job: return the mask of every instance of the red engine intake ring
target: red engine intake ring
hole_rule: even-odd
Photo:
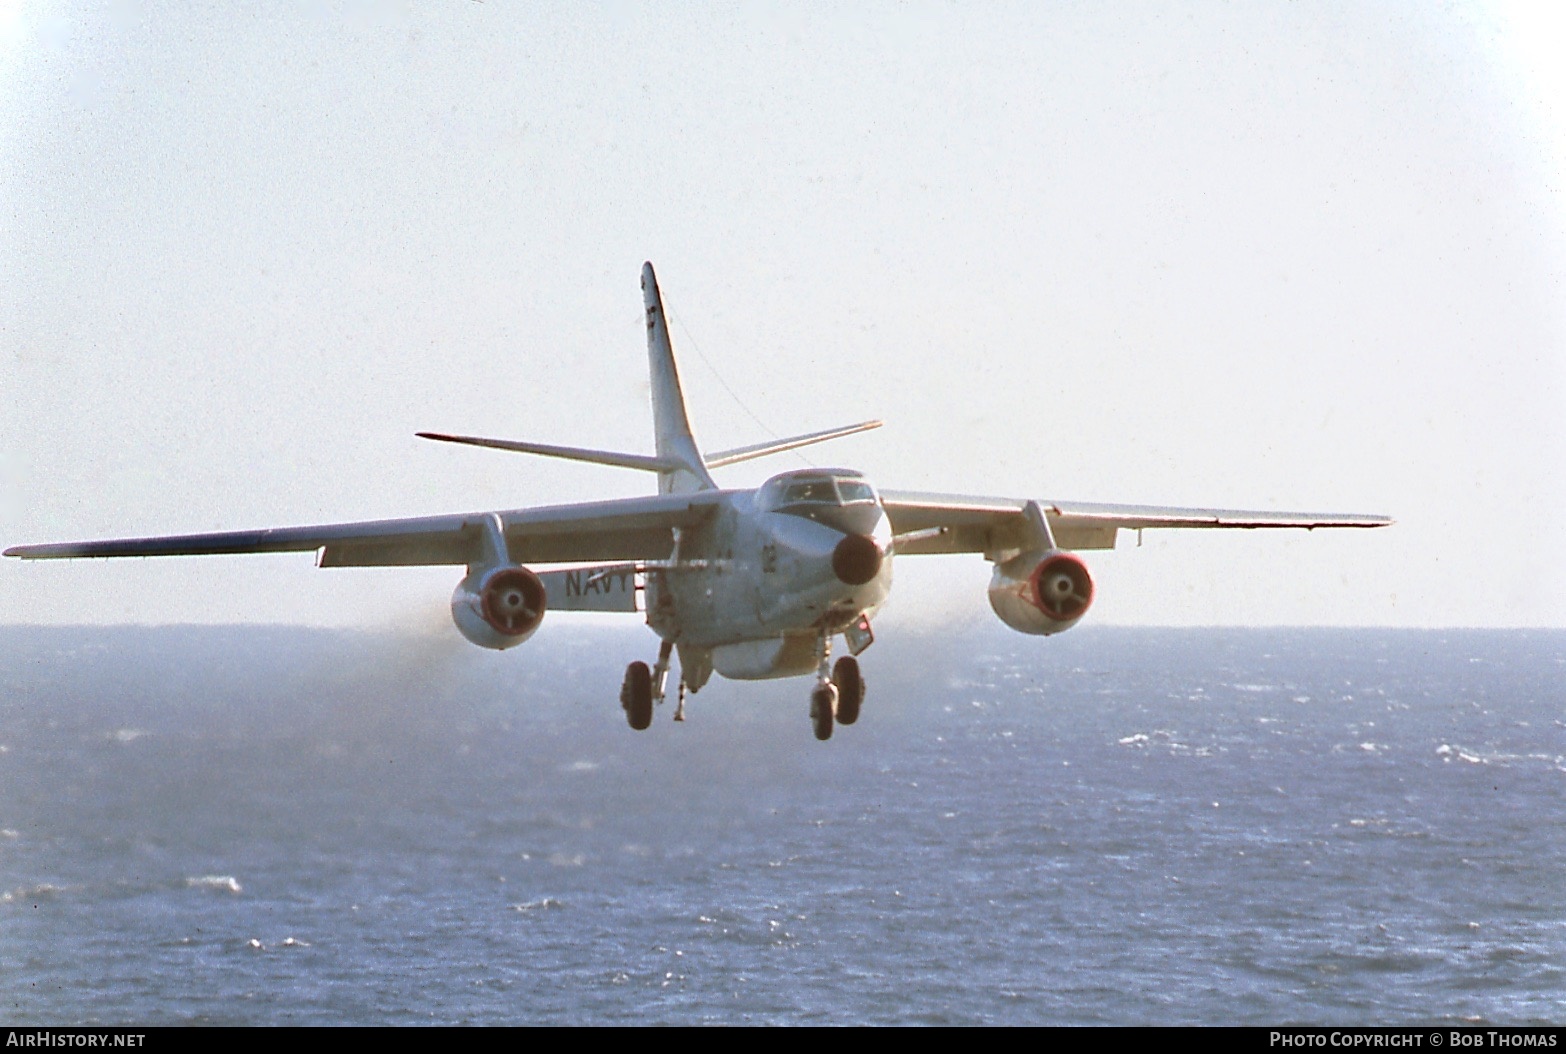
[[[482,614],[486,622],[502,635],[517,637],[527,635],[539,624],[545,612],[547,598],[544,585],[537,575],[522,566],[497,570],[483,583],[481,593]]]
[[[1029,598],[1033,605],[1049,619],[1061,622],[1073,621],[1086,612],[1093,599],[1094,589],[1091,577],[1085,564],[1075,556],[1064,553],[1056,553],[1041,561],[1029,575]]]

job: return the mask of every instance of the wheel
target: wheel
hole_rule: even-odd
[[[832,679],[839,692],[836,714],[836,721],[844,726],[854,724],[858,719],[865,689],[857,658],[845,656],[838,659],[834,665]]]
[[[837,700],[837,689],[831,684],[823,684],[814,689],[811,694],[811,716],[815,737],[822,742],[832,737]]]
[[[628,665],[621,693],[621,704],[625,711],[630,727],[638,731],[647,729],[651,725],[653,708],[651,671],[645,662],[634,662]]]

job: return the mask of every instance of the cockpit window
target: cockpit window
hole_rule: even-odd
[[[786,504],[805,503],[838,504],[837,494],[830,480],[796,482],[786,486],[782,496],[782,502]]]
[[[761,507],[769,511],[796,511],[802,515],[813,515],[806,510],[853,505],[874,504],[878,501],[873,487],[860,479],[835,476],[820,477],[783,475],[772,479],[761,489],[759,497]]]

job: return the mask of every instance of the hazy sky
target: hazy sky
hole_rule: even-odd
[[[1101,587],[1092,619],[1105,622],[1566,626],[1566,91],[1558,67],[1566,30],[1548,9],[1474,4],[574,4],[264,5],[77,5],[0,3],[0,545],[473,511],[636,494],[652,486],[641,473],[426,443],[412,433],[427,429],[651,451],[638,269],[649,258],[659,270],[699,438],[712,450],[878,416],[886,429],[805,452],[814,463],[856,465],[887,487],[1109,501],[1391,513],[1399,526],[1378,532],[1161,532],[1088,558]],[[438,628],[460,569],[319,570],[300,556],[0,564],[0,622],[274,622]],[[987,565],[976,557],[901,560],[886,626],[986,618]],[[788,455],[718,471],[721,483],[747,486],[801,461]]]

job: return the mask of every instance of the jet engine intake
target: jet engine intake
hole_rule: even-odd
[[[503,650],[524,642],[534,633],[542,621],[547,606],[546,589],[539,576],[527,568],[518,565],[493,568],[469,574],[457,587],[452,596],[451,606],[454,623],[468,640],[482,647]]]
[[[1057,550],[1024,553],[995,567],[988,593],[992,609],[1005,624],[1020,632],[1037,635],[1051,635],[1071,628],[1087,611],[1093,600],[1094,586],[1086,564],[1075,555]]]

